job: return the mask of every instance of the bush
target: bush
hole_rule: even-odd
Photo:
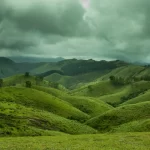
[[[32,86],[31,81],[26,81],[26,86],[27,88],[31,88],[31,84]]]
[[[53,89],[54,88],[58,89],[59,88],[59,84],[56,82],[49,82],[49,87],[50,85]]]
[[[25,74],[25,77],[29,77],[30,75],[29,71],[28,73],[27,71]]]
[[[129,94],[129,95],[121,97],[121,103],[126,102],[126,101],[134,98],[140,95],[140,94],[144,94],[148,89],[141,89],[137,91]]]
[[[0,79],[0,87],[4,86],[3,85],[3,79]]]

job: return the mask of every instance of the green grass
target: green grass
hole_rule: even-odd
[[[149,141],[150,137],[150,133],[125,133],[121,134],[109,134],[89,135],[65,136],[45,137],[32,137],[4,138],[0,138],[0,149],[3,150],[134,150],[132,149],[139,150],[150,150],[150,143]]]
[[[150,101],[150,90],[146,92],[147,93],[142,94],[135,98],[129,100],[123,103],[122,105],[133,104],[139,103],[142,102]]]
[[[113,107],[107,104],[102,101],[92,98],[86,97],[75,96],[71,96],[64,92],[63,93],[59,90],[51,88],[48,88],[40,86],[34,86],[34,88],[38,90],[43,91],[57,97],[62,99],[62,100],[66,101],[71,104],[75,107],[83,112],[84,112],[92,117],[93,116],[97,116],[95,115],[101,114],[109,110],[113,109]]]
[[[6,78],[4,78],[4,86],[19,85],[17,84],[21,85],[25,85],[25,83],[27,80],[32,82],[32,84],[35,84],[35,77],[33,76],[25,77],[24,75],[20,74],[21,75],[16,75]]]
[[[113,94],[106,95],[99,97],[99,99],[111,105],[116,106],[120,104],[121,102],[121,97],[122,97],[129,94],[130,92],[130,88],[131,87],[127,86],[125,87],[120,91]]]
[[[71,118],[76,120],[83,121],[89,118],[89,116],[71,105],[71,104],[56,97],[51,95],[44,92],[33,89],[20,87],[8,87],[4,88],[1,88],[0,91],[0,101],[8,102],[12,102],[26,106],[42,110],[48,111],[66,118]]]
[[[121,125],[116,128],[115,128],[113,132],[150,132],[150,119],[144,119],[142,120],[134,121],[127,123]]]
[[[135,65],[129,65],[121,67],[115,69],[108,73],[98,79],[99,81],[104,80],[110,79],[108,78],[112,75],[125,78],[129,78],[134,76],[138,76],[140,75],[138,74],[142,74],[140,76],[143,75],[142,73],[145,69],[144,67]]]
[[[20,87],[24,86],[25,88],[25,83],[26,81],[30,81],[32,85],[36,85],[36,77],[31,75],[28,76],[30,77],[25,77],[25,75],[23,74],[18,74],[20,75],[16,75],[6,78],[4,78],[4,86],[22,86]],[[43,86],[48,86],[48,82],[45,80],[41,81],[40,80],[38,84],[42,85]]]
[[[134,104],[130,105],[126,105],[121,107],[118,107],[103,114],[93,118],[88,121],[87,120],[87,125],[88,125],[99,130],[101,132],[107,132],[112,130],[118,126],[123,125],[121,124],[127,123],[133,121],[145,119],[149,118],[150,110],[150,102],[144,102],[142,103]]]
[[[0,126],[0,136],[32,136],[51,135],[63,135],[64,133],[73,134],[75,134],[96,133],[96,130],[95,130],[90,127],[80,123],[76,121],[70,120],[60,116],[54,114],[47,111],[37,109],[27,106],[25,106],[11,102],[0,102],[0,121],[1,119]]]
[[[113,85],[110,81],[106,80],[108,81],[103,81],[90,83],[87,85],[77,89],[72,92],[74,96],[75,95],[85,96],[92,97],[100,97],[100,96],[112,94],[118,92],[122,90],[123,86],[119,86]]]
[[[144,81],[138,81],[140,82],[136,82],[129,85],[126,85],[122,87],[121,88],[119,91],[116,91],[112,94],[104,95],[99,97],[99,99],[105,102],[114,106],[117,106],[122,103],[121,98],[121,97],[129,95],[131,93],[133,93],[143,89],[150,89],[150,82]],[[143,98],[142,97],[139,97],[139,102],[145,101],[141,99]],[[127,104],[130,104],[130,100],[129,101],[128,99]],[[145,100],[146,102],[146,98],[145,96]],[[138,97],[137,98],[138,100]]]
[[[66,76],[58,74],[55,74],[57,73],[48,76],[44,78],[44,79],[48,81],[57,82],[61,84],[65,87],[71,89],[79,88],[80,87],[87,84],[88,83],[93,81],[100,77],[102,74],[103,73],[98,71],[96,72],[91,72],[79,75],[73,76]]]

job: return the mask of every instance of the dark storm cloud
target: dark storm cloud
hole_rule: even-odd
[[[80,34],[83,30],[80,30],[80,26],[81,28],[84,23],[83,20],[84,10],[80,4],[79,2],[72,0],[64,0],[60,1],[56,0],[56,2],[52,0],[53,1],[45,1],[45,3],[42,1],[38,0],[37,2],[33,1],[31,4],[29,1],[29,7],[23,8],[22,9],[18,8],[19,6],[14,7],[16,8],[12,8],[12,13],[10,14],[8,19],[9,19],[14,23],[15,23],[17,27],[25,31],[36,31],[49,34],[56,34],[64,36],[68,35],[69,36],[76,35],[76,33]]]
[[[150,12],[150,1],[146,0],[91,0],[89,7],[85,8],[81,5],[81,0],[9,0],[0,0],[0,48],[7,51],[15,51],[15,50],[34,55],[47,55],[72,57],[95,58],[120,59],[131,61],[150,61],[150,20],[149,16]]]

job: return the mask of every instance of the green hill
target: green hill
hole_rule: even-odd
[[[29,106],[18,104],[14,102],[8,102],[5,98],[5,101],[0,102],[0,121],[1,119],[0,126],[0,136],[39,136],[44,135],[42,136],[49,135],[62,135],[66,133],[71,134],[75,134],[92,133],[96,133],[96,130],[93,129],[76,121],[72,121],[62,117],[49,112],[41,109],[41,110],[35,108],[31,106]]]
[[[112,83],[108,80],[106,81],[102,81],[90,83],[87,85],[72,91],[71,93],[74,95],[86,96],[90,97],[94,97],[111,105],[116,107],[117,106],[122,103],[129,100],[130,99],[137,97],[141,94],[145,93],[149,88],[150,90],[150,82],[148,81],[139,81],[135,82],[125,85],[116,85]],[[124,98],[126,99],[123,99]]]
[[[4,78],[4,86],[12,86],[16,85],[25,86],[25,82],[28,81],[30,81],[33,85],[36,84],[35,77],[33,76],[25,77],[25,75],[21,74],[17,74],[19,75],[15,75],[10,77]]]
[[[142,120],[134,121],[127,123],[121,125],[115,128],[114,128],[113,132],[150,132],[150,119],[144,119]]]
[[[120,91],[123,89],[123,86],[119,86],[113,85],[110,81],[106,80],[107,81],[103,81],[90,83],[89,84],[77,89],[72,92],[74,95],[78,95],[92,97],[100,97],[100,96],[112,94]]]
[[[57,74],[55,73],[51,75],[45,77],[44,79],[48,81],[56,82],[61,84],[65,87],[69,89],[74,89],[84,85],[95,80],[100,77],[103,73],[99,71],[95,72],[85,73],[84,74],[73,76],[69,76]]]
[[[114,106],[118,106],[120,104],[125,102],[126,100],[128,105],[129,104],[128,101],[130,101],[134,96],[136,100],[136,97],[137,99],[140,94],[142,97],[143,93],[145,93],[146,90],[150,89],[150,82],[144,81],[140,81],[138,82],[137,82],[127,85],[121,87],[120,90],[121,91],[116,91],[115,93],[101,96],[100,95],[99,99],[105,102]],[[127,99],[122,99],[125,97]],[[141,98],[139,101],[141,101],[142,102]]]
[[[134,104],[130,105],[126,105],[121,107],[116,108],[96,117],[93,118],[88,121],[87,120],[87,125],[88,125],[99,130],[101,132],[105,132],[110,131],[119,126],[126,123],[133,121],[147,119],[149,117],[150,111],[150,102],[144,102],[142,103]]]
[[[95,115],[100,114],[112,109],[113,109],[113,107],[99,100],[93,98],[83,97],[75,96],[71,96],[64,92],[62,92],[59,90],[51,88],[48,88],[40,86],[36,86],[32,87],[40,91],[43,91],[59,98],[71,104],[75,107],[83,112],[84,112],[89,115],[92,116],[97,116]]]
[[[144,72],[146,68],[145,67],[136,65],[129,64],[125,66],[124,66],[114,69],[108,73],[98,79],[100,80],[104,79],[102,80],[110,79],[108,78],[112,75],[125,78],[130,78],[135,76],[139,76],[139,73],[140,75],[141,73],[140,77],[142,75],[146,75],[144,74],[143,74],[143,70]]]
[[[89,116],[71,105],[71,104],[58,98],[44,92],[33,89],[27,88],[20,87],[22,88],[16,87],[8,87],[0,89],[0,101],[3,102],[3,101],[12,102],[23,105],[27,107],[30,107],[42,110],[51,112],[58,115],[62,116],[66,118],[71,118],[76,120],[83,121],[89,118]]]
[[[138,96],[123,103],[122,105],[133,104],[140,103],[141,102],[150,101],[150,90],[148,91],[143,93]]]

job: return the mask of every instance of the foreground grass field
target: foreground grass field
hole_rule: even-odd
[[[81,135],[73,136],[69,135],[65,136],[58,136],[40,137],[17,137],[4,138],[0,138],[0,149],[3,150],[150,150],[150,143],[149,141],[150,137],[150,133],[146,132],[148,133],[130,133],[120,134],[122,133],[114,134],[108,134],[88,135]]]

